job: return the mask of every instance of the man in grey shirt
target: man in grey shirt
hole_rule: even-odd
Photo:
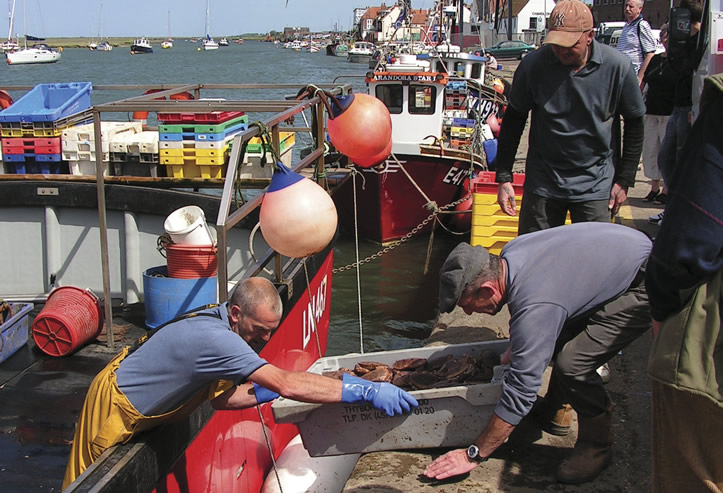
[[[488,253],[484,248],[462,243],[451,252],[442,268],[440,278],[440,312],[449,312],[458,304],[468,315],[474,312],[495,314],[507,303],[510,314],[510,350],[502,359],[512,365],[503,380],[502,395],[486,428],[467,450],[454,450],[435,460],[424,472],[429,477],[439,479],[466,473],[488,457],[504,442],[515,427],[533,408],[547,363],[555,359],[548,394],[557,393],[578,413],[578,439],[572,454],[559,466],[556,476],[559,482],[582,483],[594,479],[611,461],[610,423],[612,404],[596,369],[652,326],[644,285],[644,265],[652,247],[651,241],[642,232],[617,224],[588,222],[553,228],[520,236],[506,245],[499,257]]]
[[[592,14],[588,6],[578,0],[560,0],[551,13],[549,31],[542,47],[524,57],[515,73],[501,129],[497,162],[498,202],[505,213],[512,216],[516,214],[515,194],[512,184],[512,169],[518,145],[530,111],[531,123],[525,172],[524,195],[519,222],[519,234],[564,224],[568,211],[573,222],[588,221],[609,221],[626,199],[628,187],[633,186],[642,148],[645,107],[633,67],[628,58],[617,50],[594,40]],[[622,158],[616,165],[613,161],[612,136],[613,120],[617,113],[625,119]]]

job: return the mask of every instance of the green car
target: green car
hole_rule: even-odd
[[[516,58],[520,59],[528,53],[534,51],[537,47],[533,44],[528,44],[522,41],[516,40],[505,40],[499,42],[483,51],[497,58]]]

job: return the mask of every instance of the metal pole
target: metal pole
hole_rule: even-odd
[[[93,110],[93,117],[95,140],[96,164],[96,175],[100,241],[103,284],[103,296],[105,316],[105,324],[108,348],[113,349],[114,344],[113,323],[109,266],[109,252],[107,232],[107,223],[104,181],[101,120],[99,111]]]

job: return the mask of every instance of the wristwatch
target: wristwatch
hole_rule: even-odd
[[[467,449],[467,456],[469,460],[473,462],[480,463],[487,461],[490,457],[482,457],[479,453],[479,449],[476,445],[472,444]]]

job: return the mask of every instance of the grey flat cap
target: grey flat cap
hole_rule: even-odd
[[[480,246],[472,246],[466,242],[462,242],[454,248],[445,261],[440,272],[439,307],[440,313],[449,313],[454,309],[468,283],[476,277],[485,266],[489,264],[490,254],[486,249]]]

